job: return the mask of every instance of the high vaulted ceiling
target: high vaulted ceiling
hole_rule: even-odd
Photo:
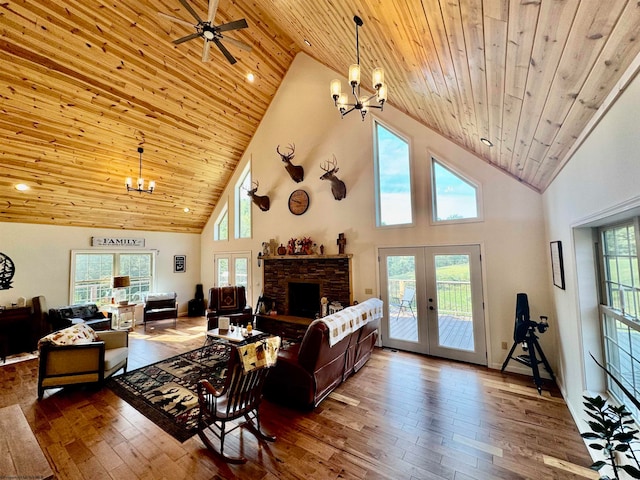
[[[194,32],[187,25],[160,17],[159,11],[195,24],[180,0],[65,0],[25,0],[0,3],[0,136],[1,140],[0,221],[200,233],[297,52],[303,51],[343,76],[355,57],[353,14],[362,16],[361,64],[385,67],[390,104],[540,192],[544,190],[562,166],[577,139],[640,52],[640,6],[633,0],[332,0],[220,0],[214,25],[246,17],[249,28],[227,34],[253,46],[251,54],[228,43],[227,48],[239,61],[232,67],[213,45],[208,63],[202,63],[202,38],[174,46],[171,41]],[[122,178],[138,176],[138,146],[144,147],[142,174],[162,186],[152,195],[139,194],[137,202],[128,202]],[[207,0],[186,0],[203,19],[207,17]],[[15,191],[15,183],[25,183],[32,188],[26,193]],[[495,144],[491,149],[479,141],[483,136]],[[250,71],[257,76],[253,84],[243,76]]]

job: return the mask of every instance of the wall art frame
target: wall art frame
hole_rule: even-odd
[[[186,255],[174,255],[174,273],[185,273],[186,271]]]
[[[565,286],[564,267],[563,262],[562,241],[551,241],[550,244],[551,261],[553,280],[553,285],[565,291]]]

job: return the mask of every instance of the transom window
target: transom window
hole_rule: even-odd
[[[413,219],[410,154],[408,141],[386,128],[374,120],[374,150],[376,183],[375,181],[377,206],[376,211],[376,223],[378,227],[412,224]]]
[[[126,288],[126,300],[133,302],[142,300],[144,294],[152,291],[154,280],[154,254],[150,252],[109,252],[105,251],[93,252],[72,251],[71,273],[72,272],[70,301],[72,304],[93,303],[100,305],[110,304],[113,296],[111,285],[112,276],[122,276],[126,275],[130,277],[130,286]]]
[[[251,238],[251,199],[247,193],[251,188],[251,172],[250,165],[249,163],[242,173],[235,189],[236,210],[235,223],[235,238]]]
[[[214,225],[214,240],[228,240],[228,204],[225,204],[219,216]]]
[[[449,222],[475,220],[479,218],[479,205],[480,197],[478,192],[479,187],[473,183],[432,157],[432,177],[433,207],[433,220],[436,222]]]
[[[600,242],[599,257],[601,268],[601,300],[600,311],[606,366],[613,374],[637,399],[640,395],[640,276],[638,262],[638,218],[624,223],[600,228],[599,233]],[[636,420],[640,420],[640,412],[629,402],[621,388],[607,377],[608,391],[632,412]]]

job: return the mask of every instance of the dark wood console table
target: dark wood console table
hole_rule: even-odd
[[[0,310],[0,360],[4,361],[5,357],[12,354],[35,351],[37,344],[37,335],[31,312],[31,307],[13,307]]]
[[[263,332],[267,332],[273,335],[278,335],[284,338],[293,339],[298,339],[302,337],[313,320],[309,318],[286,315],[278,315],[256,314],[257,328]]]

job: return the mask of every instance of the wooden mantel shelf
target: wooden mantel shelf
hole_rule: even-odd
[[[348,258],[352,258],[353,254],[344,254],[324,255],[312,254],[308,255],[302,254],[297,255],[276,255],[262,256],[261,258],[266,261],[267,260],[326,260]]]

